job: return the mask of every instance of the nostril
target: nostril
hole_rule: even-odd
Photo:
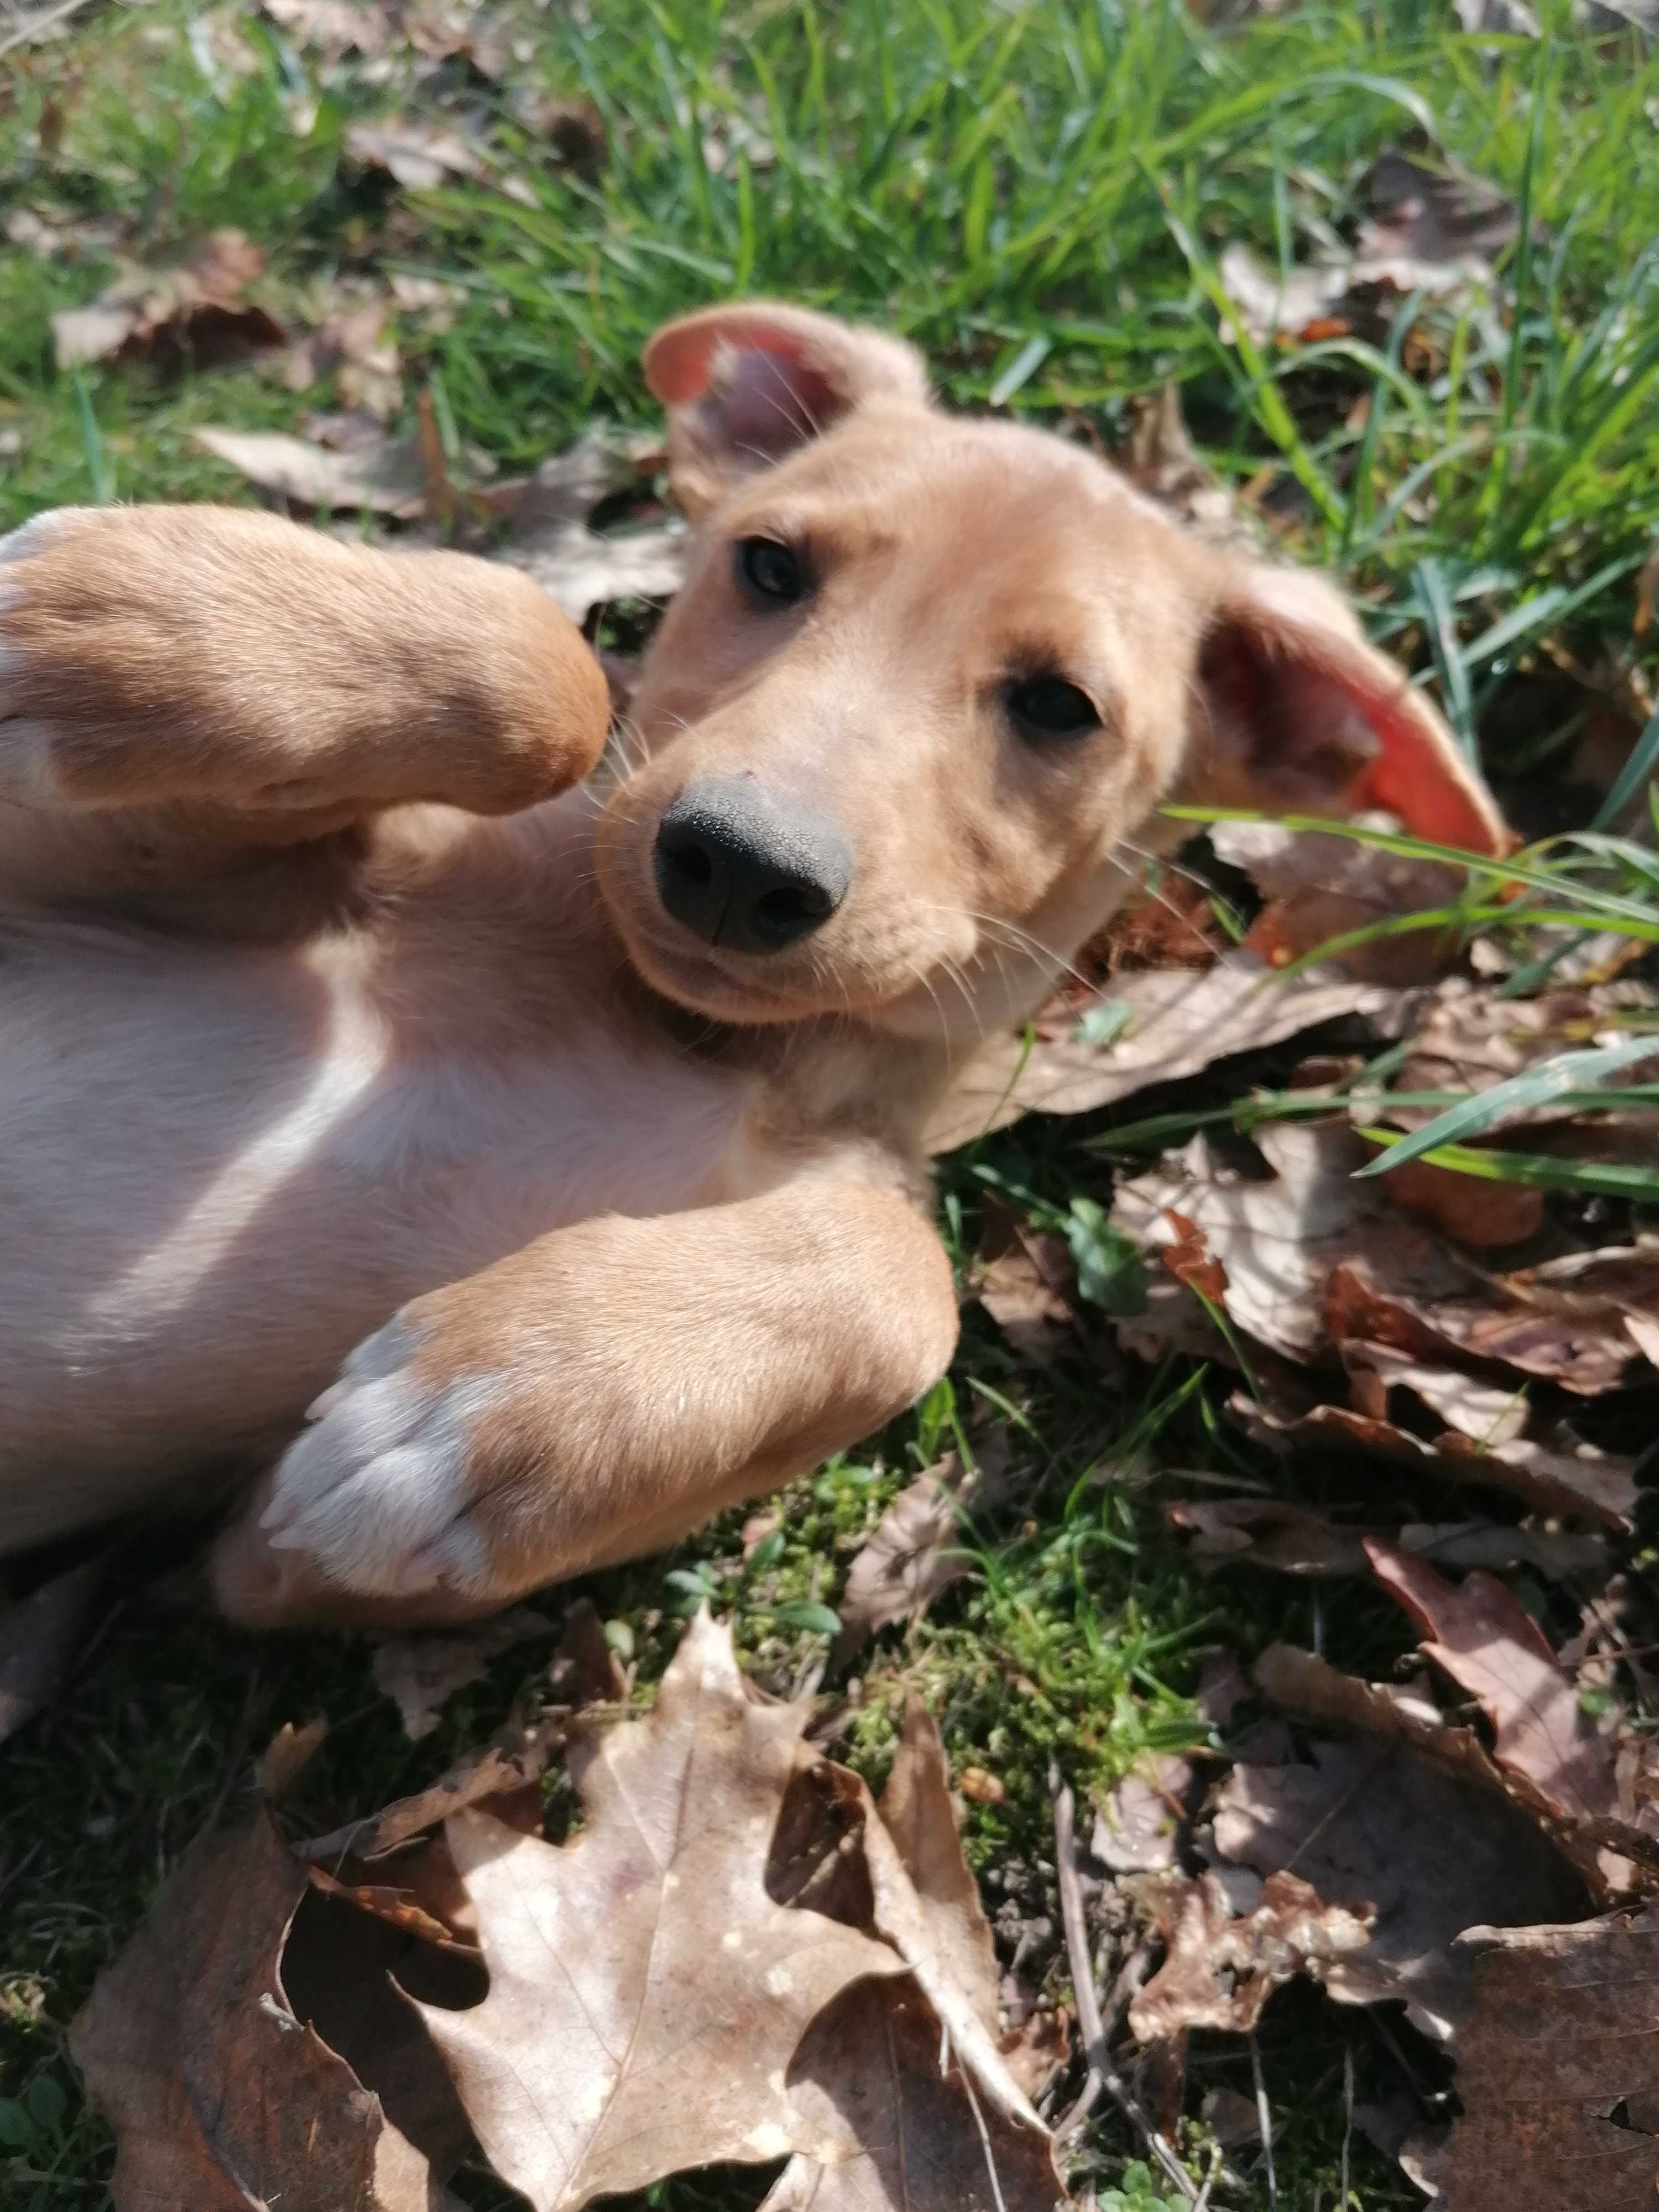
[[[828,891],[817,886],[785,885],[766,892],[757,900],[752,909],[755,922],[764,934],[781,943],[803,934],[828,918],[836,903]]]
[[[665,841],[659,848],[663,860],[689,886],[703,890],[711,884],[714,875],[714,861],[707,848],[694,839]]]

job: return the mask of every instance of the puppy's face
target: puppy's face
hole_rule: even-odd
[[[701,524],[695,565],[658,638],[634,705],[648,761],[613,797],[600,828],[600,882],[634,962],[655,988],[726,1022],[781,1022],[845,1012],[891,1030],[969,1041],[1028,1012],[1131,886],[1147,854],[1179,835],[1155,817],[1171,794],[1330,811],[1425,788],[1418,824],[1492,847],[1497,820],[1429,711],[1358,637],[1335,597],[1303,578],[1259,577],[1188,539],[1098,461],[1056,439],[1002,424],[953,420],[930,408],[919,362],[891,342],[786,310],[748,307],[690,319],[653,341],[647,371],[671,408],[678,487]]]

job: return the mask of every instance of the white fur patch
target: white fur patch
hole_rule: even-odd
[[[490,1582],[488,1547],[466,1509],[476,1491],[467,1470],[473,1421],[502,1400],[505,1378],[476,1375],[437,1388],[416,1378],[409,1366],[416,1342],[407,1324],[395,1319],[353,1352],[342,1376],[313,1407],[313,1424],[287,1451],[277,1468],[271,1501],[261,1521],[274,1548],[305,1550],[331,1581],[368,1595],[399,1596],[443,1583],[464,1591],[487,1594]]]

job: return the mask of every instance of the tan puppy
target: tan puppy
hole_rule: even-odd
[[[459,556],[354,550],[270,517],[197,507],[47,514],[0,547],[0,1547],[9,1549],[162,1493],[276,1464],[216,1559],[222,1601],[245,1620],[459,1618],[592,1564],[651,1547],[870,1431],[938,1376],[957,1334],[951,1270],[927,1218],[923,1125],[971,1048],[1033,1009],[1133,881],[1136,852],[1174,839],[1155,811],[1171,796],[1333,811],[1381,804],[1427,835],[1493,850],[1501,825],[1437,718],[1320,583],[1193,544],[1095,459],[1051,436],[934,412],[916,356],[892,340],[781,307],[750,305],[695,315],[658,334],[645,368],[671,418],[676,485],[700,531],[691,575],[662,627],[636,697],[627,777],[578,788],[604,740],[604,685],[580,640],[524,578]]]

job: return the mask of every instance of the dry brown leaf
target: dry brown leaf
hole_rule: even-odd
[[[197,441],[259,488],[307,510],[368,511],[408,518],[422,514],[426,502],[427,478],[418,439],[383,437],[337,452],[285,434],[204,428],[192,433]]]
[[[1651,1011],[1658,1001],[1650,988],[1632,982],[1547,992],[1530,1000],[1501,1000],[1487,987],[1455,976],[1446,980],[1425,1002],[1414,1029],[1409,1052],[1392,1078],[1392,1089],[1403,1093],[1429,1091],[1483,1091],[1559,1054],[1622,1033],[1620,1018]],[[1394,1105],[1389,1091],[1357,1091],[1353,1109],[1357,1119],[1371,1122],[1382,1118],[1409,1130],[1421,1125],[1440,1109]],[[1499,1117],[1491,1127],[1501,1130],[1523,1120],[1532,1127],[1571,1110],[1543,1103]]]
[[[942,2066],[939,2021],[911,1983],[904,1981],[855,1987],[830,2008],[810,2031],[791,2069],[791,2092],[799,2104],[821,2104],[825,2126],[838,2124],[856,2135],[860,2147],[854,2157],[828,2166],[802,2157],[790,2160],[760,2212],[1054,2212],[1064,2197],[1047,2134],[1012,2125],[994,2110],[978,2109],[954,2050]]]
[[[1540,1188],[1461,1173],[1421,1158],[1406,1161],[1389,1173],[1389,1194],[1391,1203],[1462,1246],[1483,1251],[1520,1246],[1538,1234],[1547,1217],[1545,1193]],[[1367,1146],[1376,1157],[1386,1147],[1368,1137]]]
[[[490,1984],[484,2002],[465,2014],[421,2008],[493,2167],[542,2212],[586,2205],[595,2196],[641,2188],[685,2166],[803,2152],[833,2160],[849,2150],[844,2132],[827,2136],[797,2112],[785,2088],[785,2069],[811,2019],[854,1979],[901,1969],[891,1948],[816,1912],[775,1905],[766,1889],[767,1856],[806,1716],[804,1709],[750,1702],[726,1631],[701,1615],[688,1631],[648,1719],[611,1729],[569,1760],[587,1812],[587,1826],[561,1850],[468,1810],[447,1823],[448,1844],[475,1910]]]
[[[1520,226],[1516,204],[1499,190],[1471,175],[1449,167],[1430,168],[1391,148],[1380,155],[1366,183],[1370,210],[1365,243],[1433,260],[1448,260],[1469,252],[1491,260],[1514,240]]]
[[[1267,1181],[1246,1180],[1229,1169],[1224,1155],[1203,1134],[1149,1171],[1120,1186],[1112,1219],[1146,1247],[1159,1248],[1181,1242],[1176,1218],[1189,1221],[1226,1273],[1222,1301],[1231,1319],[1253,1337],[1293,1360],[1307,1360],[1328,1345],[1326,1287],[1334,1270],[1363,1263],[1385,1285],[1406,1284],[1419,1305],[1432,1306],[1475,1290],[1479,1279],[1449,1249],[1390,1208],[1377,1183],[1352,1181],[1367,1158],[1363,1144],[1345,1122],[1270,1125],[1256,1133],[1257,1148],[1274,1172]]]
[[[1206,1572],[1243,1562],[1308,1578],[1364,1576],[1372,1571],[1366,1540],[1377,1539],[1442,1567],[1460,1571],[1480,1568],[1493,1571],[1525,1565],[1551,1580],[1604,1576],[1609,1562],[1606,1541],[1595,1536],[1510,1528],[1476,1521],[1449,1524],[1407,1524],[1393,1531],[1337,1524],[1317,1513],[1287,1501],[1253,1498],[1174,1502],[1164,1508],[1171,1524],[1190,1536],[1189,1557]]]
[[[1513,1441],[1523,1433],[1529,1413],[1524,1387],[1494,1384],[1456,1369],[1417,1361],[1389,1346],[1351,1339],[1340,1347],[1357,1407],[1380,1419],[1388,1413],[1390,1392],[1397,1389],[1409,1391],[1451,1429],[1486,1448]]]
[[[100,1978],[71,2030],[72,2052],[117,2133],[118,2154],[110,2196],[116,2212],[190,2207],[190,2212],[243,2212],[251,2203],[280,2205],[284,2212],[448,2212],[457,2203],[343,2058],[292,2008],[277,1964],[309,1878],[263,1814],[235,1831],[198,1842],[165,1884],[149,1924]]]
[[[1284,1358],[1304,1363],[1354,1341],[1400,1352],[1430,1369],[1475,1361],[1542,1377],[1587,1395],[1620,1385],[1636,1350],[1625,1326],[1626,1300],[1553,1280],[1543,1267],[1506,1277],[1484,1271],[1392,1206],[1387,1180],[1355,1181],[1368,1156],[1364,1141],[1344,1123],[1334,1121],[1265,1126],[1254,1140],[1274,1175],[1261,1182],[1231,1169],[1226,1153],[1204,1134],[1118,1189],[1112,1219],[1147,1249],[1183,1244],[1188,1222],[1227,1276],[1222,1303],[1236,1325]]]
[[[1115,457],[1120,469],[1135,487],[1176,514],[1188,530],[1209,541],[1258,546],[1260,535],[1231,489],[1218,478],[1194,445],[1184,416],[1179,385],[1172,379],[1165,381],[1156,397],[1131,399],[1127,410],[1129,429],[1127,447]]]
[[[475,178],[483,174],[485,166],[480,154],[454,133],[406,117],[386,124],[352,123],[346,131],[345,145],[348,154],[363,166],[384,169],[408,190],[434,190],[452,178]]]
[[[590,530],[589,517],[603,500],[635,483],[641,460],[597,430],[589,433],[568,452],[544,461],[513,508],[502,559],[530,574],[574,622],[582,623],[595,605],[620,599],[665,598],[672,594],[684,577],[690,542],[684,524],[677,518],[655,526],[602,535]]]
[[[61,311],[52,318],[58,367],[121,356],[127,359],[145,356],[168,368],[224,366],[283,343],[285,332],[270,312],[243,296],[263,270],[263,254],[236,228],[216,230],[186,258],[164,268],[130,269],[85,307]]]
[[[987,1208],[986,1234],[971,1278],[973,1291],[1020,1358],[1045,1367],[1078,1340],[1073,1299],[1076,1270],[1066,1241],[1052,1232],[1036,1231],[1009,1210]]]
[[[909,1485],[888,1507],[877,1528],[854,1558],[837,1608],[843,1626],[835,1650],[837,1661],[843,1660],[880,1629],[897,1620],[919,1619],[939,1592],[969,1570],[964,1516],[996,1510],[1009,1492],[1008,1454],[999,1434],[988,1437],[979,1465],[969,1471],[952,1452]]]
[[[1457,900],[1467,883],[1464,872],[1443,863],[1408,859],[1334,834],[1294,831],[1270,823],[1223,823],[1212,826],[1211,842],[1220,859],[1249,872],[1267,902],[1244,940],[1270,967],[1283,967],[1346,933],[1396,916],[1442,908]],[[1381,937],[1330,957],[1330,965],[1370,983],[1401,986],[1422,982],[1443,972],[1457,949],[1456,936],[1444,931],[1416,931]],[[1387,822],[1387,817],[1361,817],[1358,823]]]
[[[282,368],[283,380],[289,390],[303,393],[328,373],[334,374],[340,398],[347,409],[363,411],[378,427],[396,416],[403,400],[400,352],[388,325],[389,307],[386,301],[372,297],[326,314],[319,324],[289,347]]]
[[[1265,270],[1242,244],[1229,245],[1221,256],[1218,275],[1245,327],[1261,342],[1278,337],[1314,338],[1358,329],[1368,336],[1379,335],[1393,315],[1395,300],[1419,291],[1432,299],[1482,298],[1494,289],[1491,258],[1511,240],[1519,224],[1516,210],[1504,195],[1477,179],[1450,170],[1431,171],[1390,149],[1379,159],[1368,180],[1371,216],[1361,224],[1352,254],[1325,265]]]
[[[1157,969],[1114,977],[1108,996],[1129,1010],[1127,1025],[1108,1045],[1091,1045],[1075,1039],[1076,1010],[1061,1006],[1039,1019],[1035,1043],[1020,1037],[996,1040],[966,1064],[929,1125],[926,1139],[933,1152],[947,1151],[1034,1111],[1067,1115],[1089,1111],[1146,1087],[1195,1074],[1223,1058],[1277,1042],[1341,1016],[1364,1017],[1379,1035],[1396,1035],[1407,1018],[1408,994],[1314,969],[1281,977],[1251,953],[1229,953],[1207,969]]]
[[[68,1569],[0,1610],[0,1743],[14,1734],[52,1700],[74,1659],[104,1581],[108,1558],[102,1555]]]
[[[398,1705],[405,1735],[416,1741],[437,1728],[441,1706],[459,1689],[481,1679],[495,1658],[526,1641],[556,1633],[557,1623],[532,1607],[520,1606],[473,1627],[384,1638],[373,1651],[372,1672],[376,1686]]]
[[[367,1863],[381,1857],[465,1808],[515,1796],[544,1773],[553,1750],[565,1741],[567,1715],[561,1711],[531,1729],[508,1728],[495,1741],[457,1763],[426,1789],[295,1847],[304,1859],[328,1868],[350,1857]]]
[[[262,0],[262,12],[282,27],[299,46],[322,51],[324,74],[331,74],[346,52],[354,50],[369,60],[384,54],[394,33],[392,10],[367,0]]]
[[[1327,1904],[1310,1885],[1285,1872],[1270,1875],[1254,1909],[1235,1917],[1222,1883],[1211,1873],[1194,1880],[1177,1875],[1145,1876],[1137,1889],[1165,1941],[1164,1965],[1136,1996],[1127,2015],[1134,2035],[1144,2045],[1172,2039],[1196,2027],[1246,2033],[1255,2027],[1273,1988],[1311,1966],[1363,1950],[1369,1941],[1370,1913]]]
[[[1564,1820],[1577,1821],[1613,1814],[1619,1808],[1613,1746],[1581,1711],[1576,1684],[1562,1669],[1535,1623],[1505,1585],[1489,1574],[1473,1572],[1460,1584],[1451,1583],[1423,1562],[1388,1546],[1373,1542],[1367,1546],[1376,1578],[1426,1633],[1422,1651],[1481,1705],[1494,1729],[1494,1755],[1499,1766],[1525,1779]]]
[[[992,1932],[974,1876],[967,1867],[951,1801],[949,1768],[936,1723],[921,1701],[912,1698],[907,1707],[902,1732],[879,1808],[880,1817],[915,1889],[940,1966],[982,2021],[994,2032],[998,2020],[1000,1976]]]
[[[1455,2086],[1464,2110],[1443,2144],[1407,2148],[1408,2168],[1447,2212],[1479,2212],[1498,2202],[1510,2212],[1650,2212],[1659,2185],[1659,1911],[1651,1907],[1631,1919],[1616,1916],[1571,1927],[1473,1928],[1462,1939],[1471,1953],[1474,2009],[1460,2036]]]
[[[780,2179],[762,2212],[1049,2212],[1061,2195],[1048,2136],[1038,2128],[996,2039],[1000,1983],[994,1942],[957,1833],[943,1748],[932,1718],[913,1700],[878,1817],[860,1782],[841,1769],[827,1770],[842,1806],[860,1818],[870,1887],[865,1911],[910,1957],[917,1979],[867,1983],[848,1992],[814,2024],[790,2069],[791,2094],[826,2134],[849,2124],[860,2145],[855,2155],[832,2165],[797,2155]]]
[[[1366,1455],[1481,1486],[1504,1490],[1540,1509],[1588,1518],[1611,1528],[1627,1530],[1632,1526],[1637,1498],[1634,1460],[1582,1448],[1575,1453],[1516,1437],[1488,1446],[1452,1430],[1431,1441],[1376,1415],[1340,1406],[1321,1404],[1301,1414],[1283,1415],[1237,1394],[1228,1406],[1255,1440],[1278,1449],[1358,1450]]]
[[[1583,1882],[1532,1819],[1503,1796],[1397,1742],[1364,1738],[1310,1743],[1305,1758],[1237,1765],[1218,1793],[1213,1830],[1215,1846],[1223,1857],[1266,1875],[1292,1869],[1329,1900],[1374,1911],[1369,1943],[1314,1967],[1331,1996],[1351,2004],[1404,1997],[1428,2032],[1443,2035],[1462,2014],[1467,1996],[1467,1963],[1448,1948],[1463,1929],[1477,1923],[1510,1926],[1572,1918],[1586,1906]]]

